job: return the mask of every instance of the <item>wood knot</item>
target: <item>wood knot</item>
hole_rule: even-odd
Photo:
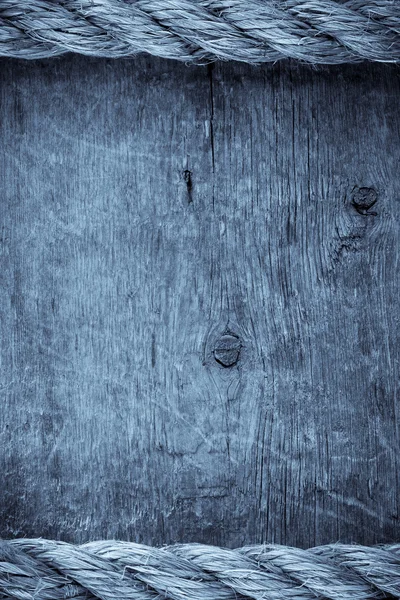
[[[366,187],[362,187],[355,190],[352,199],[352,203],[355,208],[359,214],[364,215],[375,215],[378,213],[372,212],[368,212],[371,207],[377,202],[378,196],[377,192],[372,188]]]
[[[215,347],[213,352],[215,360],[221,365],[226,368],[234,366],[238,362],[240,353],[241,345],[240,340],[238,336],[232,333],[224,333],[218,340]]]

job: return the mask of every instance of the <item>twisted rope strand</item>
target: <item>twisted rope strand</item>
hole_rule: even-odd
[[[30,59],[45,58],[71,52],[100,57],[129,57],[145,52],[161,57],[179,60],[187,63],[206,64],[216,60],[234,60],[254,64],[277,61],[282,58],[291,58],[314,64],[356,63],[365,60],[393,63],[400,63],[400,0],[395,0],[0,0],[0,56]]]
[[[97,541],[78,546],[44,539],[18,539],[0,542],[0,599],[37,600],[94,600],[250,600],[326,600],[374,600],[400,597],[400,545],[392,545],[369,547],[354,545],[333,544],[304,550],[278,545],[263,545],[249,546],[233,550],[199,544],[180,544],[159,548],[119,541]]]

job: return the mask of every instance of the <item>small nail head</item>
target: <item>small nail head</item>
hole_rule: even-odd
[[[214,357],[217,362],[221,365],[226,368],[233,366],[238,362],[240,353],[241,345],[240,339],[236,335],[230,334],[223,334],[219,339],[214,350]]]

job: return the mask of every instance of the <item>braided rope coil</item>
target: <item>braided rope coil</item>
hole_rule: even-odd
[[[0,56],[35,59],[57,56],[69,52],[101,57],[126,57],[145,52],[164,58],[176,59],[188,63],[207,64],[216,60],[233,60],[256,64],[291,58],[314,64],[354,63],[367,60],[394,63],[400,62],[400,0],[395,0],[0,0]]]
[[[93,542],[79,546],[42,539],[20,539],[0,542],[0,598],[27,600],[90,599],[113,600],[237,600],[313,600],[317,599],[346,600],[358,600],[392,598],[400,598],[400,545],[376,546],[372,547],[337,544],[317,547],[306,550],[276,545],[249,546],[233,550],[199,544],[181,544],[160,548],[155,548],[128,542],[108,541]]]

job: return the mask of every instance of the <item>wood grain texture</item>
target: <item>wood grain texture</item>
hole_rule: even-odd
[[[1,287],[0,536],[51,537],[75,542],[114,537],[151,544],[196,541],[232,547],[266,541],[306,547],[338,540],[366,544],[399,541],[399,370],[400,70],[395,67],[364,65],[316,70],[287,64],[257,68],[233,63],[195,68],[147,57],[117,61],[70,57],[38,62],[0,61]],[[365,215],[353,205],[353,193],[364,186],[376,190],[377,202]]]

